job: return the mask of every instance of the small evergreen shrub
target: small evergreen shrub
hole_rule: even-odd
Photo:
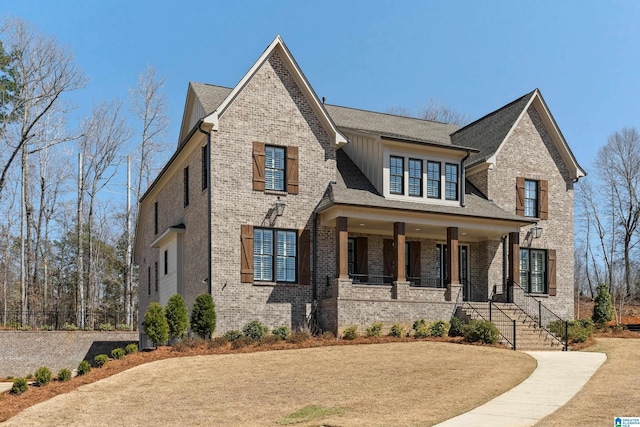
[[[287,340],[287,342],[294,344],[296,344],[309,340],[311,336],[308,331],[304,330],[298,330],[293,333],[290,336]]]
[[[124,324],[120,324],[116,325],[116,330],[121,331],[132,331],[132,327],[128,325]]]
[[[165,315],[164,310],[161,305],[153,301],[149,306],[144,316],[143,326],[145,333],[155,346],[166,342],[168,338],[169,329]]]
[[[244,336],[250,338],[254,341],[258,341],[264,337],[268,332],[268,327],[257,320],[255,320],[246,324],[243,328],[243,332]]]
[[[111,351],[111,355],[113,359],[122,359],[125,355],[125,350],[122,348],[116,348]]]
[[[381,322],[375,322],[368,328],[367,328],[365,332],[367,337],[380,337],[382,333],[383,323]]]
[[[395,323],[391,328],[389,334],[389,336],[400,338],[405,336],[405,330],[403,325],[399,323]]]
[[[421,327],[429,325],[428,324],[425,319],[419,319],[414,322],[412,328],[415,332],[416,331]]]
[[[125,348],[125,354],[134,354],[138,352],[138,348],[137,344],[133,343],[129,343]]]
[[[58,372],[57,377],[58,381],[67,381],[71,379],[72,374],[70,370],[66,368],[63,368]]]
[[[108,361],[109,359],[107,355],[105,354],[100,354],[94,357],[95,366],[96,365],[97,367],[101,367],[105,365]]]
[[[172,338],[184,339],[187,330],[189,326],[189,315],[188,310],[181,295],[175,294],[169,298],[165,310],[165,314],[169,329],[169,337]]]
[[[443,320],[439,320],[432,322],[429,326],[429,335],[433,337],[442,337],[447,336],[449,331],[450,327],[449,323]]]
[[[243,348],[249,346],[255,342],[253,339],[247,336],[243,336],[231,342],[231,348],[234,349],[238,349]]]
[[[424,324],[425,325],[418,325],[418,326],[414,333],[415,338],[426,338],[430,336],[430,329],[428,325]]]
[[[49,325],[43,325],[41,328],[42,331],[52,331],[54,330],[53,326]]]
[[[33,374],[29,373],[28,373],[25,378],[29,380],[32,379],[33,379]]]
[[[210,339],[216,328],[217,318],[214,301],[210,294],[205,293],[197,296],[192,311],[190,320],[191,324],[191,330],[199,336],[205,339]]]
[[[113,325],[109,323],[101,323],[99,326],[99,330],[102,331],[113,331],[114,329]]]
[[[10,393],[16,395],[20,395],[27,391],[28,387],[27,381],[23,378],[14,378]]]
[[[91,368],[91,366],[89,362],[85,360],[84,360],[82,361],[81,361],[77,369],[77,374],[80,375],[84,375],[90,372]]]
[[[20,331],[31,331],[33,328],[29,325],[22,325],[17,328],[19,332]]]
[[[472,320],[465,330],[464,336],[466,341],[471,342],[481,342],[487,344],[495,344],[499,339],[500,333],[497,327],[492,322],[484,320]]]
[[[209,341],[207,345],[209,349],[213,349],[220,348],[226,346],[229,342],[229,341],[226,337],[222,336],[223,337],[217,337],[213,338]]]
[[[289,337],[291,333],[290,328],[287,326],[282,326],[275,328],[272,332],[272,334],[278,337],[282,340],[287,340]]]
[[[36,385],[41,386],[47,385],[51,380],[52,376],[52,371],[48,368],[43,366],[43,367],[38,368],[35,373],[35,379]]]
[[[237,330],[231,330],[227,332],[222,336],[229,342],[233,342],[243,337],[243,333],[241,331]]]
[[[359,336],[357,331],[358,327],[356,326],[351,326],[346,328],[343,332],[343,334],[342,338],[346,340],[353,340],[357,338]]]
[[[592,317],[593,322],[600,328],[604,327],[605,324],[613,319],[614,311],[611,296],[609,292],[607,284],[602,283],[597,286],[597,295],[594,300],[594,305]]]
[[[452,337],[456,337],[463,336],[464,334],[464,329],[465,325],[461,319],[456,317],[452,317],[451,320],[448,335]]]
[[[574,321],[568,321],[568,338],[569,342],[580,343],[587,341],[592,335],[594,330],[594,322],[590,319],[582,319]],[[563,321],[554,321],[549,326],[549,330],[558,337],[563,339],[565,335],[565,325]]]
[[[65,322],[62,328],[65,331],[75,331],[79,328],[74,324]]]

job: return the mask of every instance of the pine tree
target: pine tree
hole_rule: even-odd
[[[146,312],[144,316],[143,326],[145,333],[155,346],[160,343],[165,343],[168,338],[168,334],[169,330],[166,318],[162,306],[156,302],[152,302]]]
[[[201,294],[196,299],[191,315],[191,328],[197,335],[205,339],[210,339],[216,327],[217,315],[216,317],[215,306],[211,294]]]
[[[604,283],[600,283],[597,288],[597,295],[594,300],[594,305],[592,319],[597,326],[602,327],[608,322],[612,320],[614,312],[611,296],[608,291],[608,286]]]
[[[183,299],[181,295],[177,294],[171,296],[165,309],[165,316],[168,324],[169,334],[169,338],[178,338],[182,339],[186,336],[186,332],[189,326],[188,311]]]

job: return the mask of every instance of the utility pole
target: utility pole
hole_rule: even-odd
[[[131,220],[130,184],[131,176],[131,169],[130,156],[127,156],[127,192],[126,215],[126,241],[127,245],[126,249],[125,292],[125,299],[126,321],[128,326],[133,326],[133,321],[132,317],[133,309],[132,274],[133,273],[132,264]]]
[[[83,263],[82,226],[83,203],[83,157],[82,153],[78,153],[78,193],[77,216],[77,237],[78,243],[77,266],[77,286],[76,291],[78,299],[77,306],[77,321],[79,329],[84,329],[85,323],[85,300],[84,295],[83,272],[84,268]]]

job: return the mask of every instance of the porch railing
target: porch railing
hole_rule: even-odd
[[[393,281],[393,277],[389,275],[361,274],[349,274],[349,278],[351,279],[353,284],[380,285],[391,285]],[[442,288],[446,288],[446,285],[441,280],[424,276],[421,277],[407,276],[407,280],[412,287]]]

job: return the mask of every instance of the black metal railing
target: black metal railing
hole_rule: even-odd
[[[49,310],[45,311],[37,310],[32,310],[24,312],[20,310],[8,310],[5,312],[0,309],[0,323],[4,328],[26,329],[57,330],[72,329],[72,325],[78,326],[76,311],[64,310]],[[126,313],[122,311],[103,310],[89,311],[85,315],[85,329],[95,330],[106,329],[109,325],[115,329],[126,329],[127,318]],[[133,314],[133,330],[137,329],[138,314],[136,309]]]
[[[503,338],[512,346],[513,350],[516,350],[516,342],[517,338],[516,327],[516,320],[513,319],[501,309],[492,301],[489,301],[488,307],[489,309],[489,321],[495,324]]]

